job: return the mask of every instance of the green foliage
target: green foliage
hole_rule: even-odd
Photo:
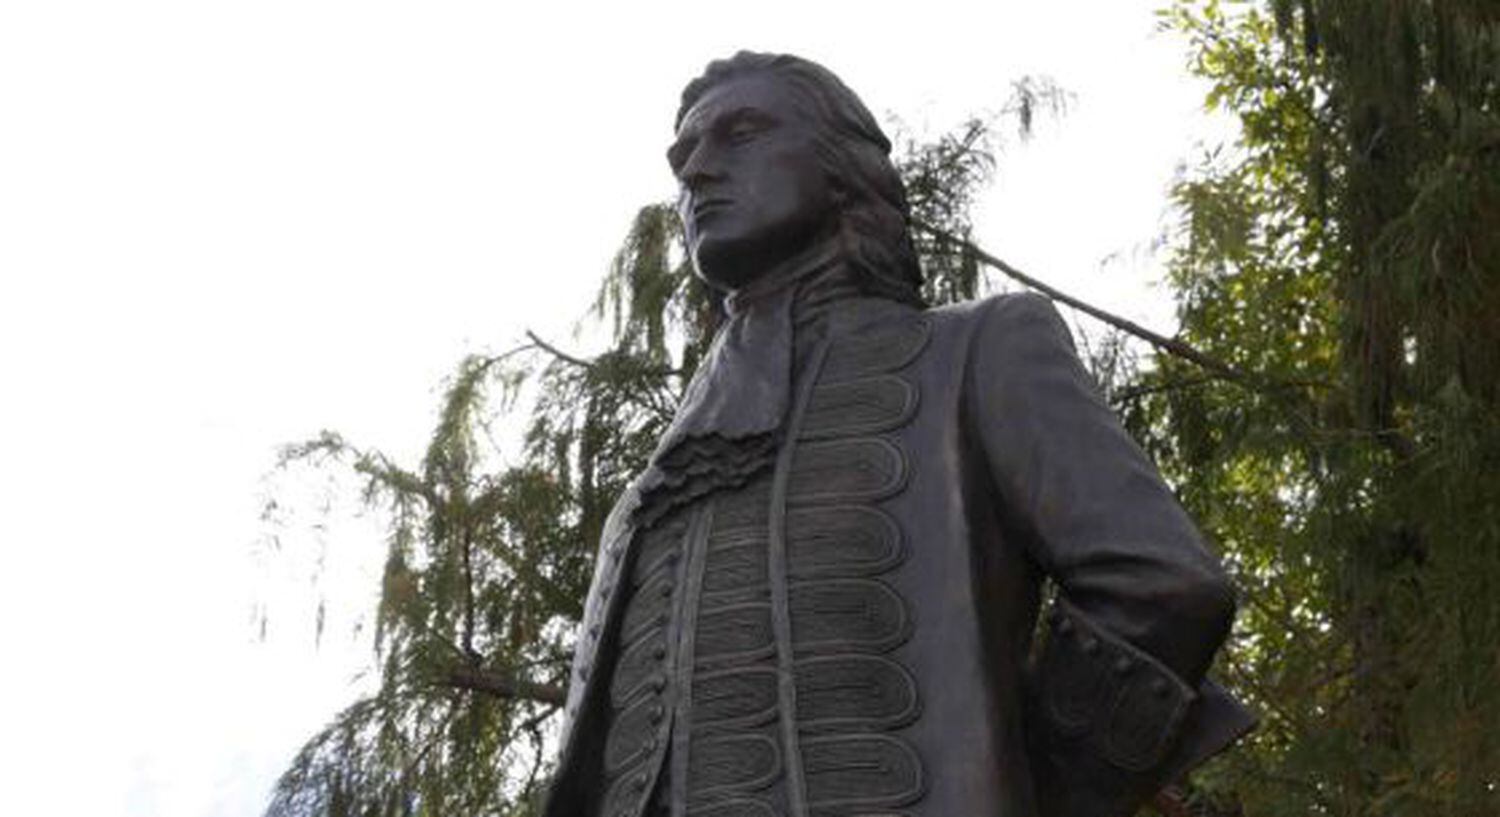
[[[527,815],[533,813],[555,746],[548,742],[567,679],[572,642],[604,519],[626,482],[643,468],[722,317],[718,298],[691,273],[672,206],[658,203],[640,209],[586,319],[608,331],[608,350],[584,360],[537,338],[502,356],[463,360],[445,395],[422,467],[406,471],[379,452],[362,451],[331,431],[283,450],[282,465],[352,470],[364,479],[364,503],[388,522],[387,555],[374,631],[381,686],[373,696],[354,703],[307,743],[278,783],[268,817]],[[956,235],[969,235],[969,204],[992,173],[1000,123],[1014,121],[1025,137],[1037,112],[1060,110],[1061,93],[1045,81],[1023,80],[1007,106],[929,141],[903,136],[897,164],[911,188],[917,216]],[[918,248],[933,280],[929,294],[938,303],[972,296],[985,284],[977,264],[961,244],[928,242]],[[504,467],[489,428],[501,414],[487,405],[495,391],[503,409],[520,404],[527,409],[517,461]]]
[[[1252,384],[1214,379],[1175,359],[1159,356],[1127,407],[1129,423],[1156,455],[1193,514],[1223,550],[1244,593],[1244,610],[1223,670],[1266,716],[1248,750],[1230,754],[1199,781],[1206,799],[1256,814],[1475,815],[1500,813],[1500,472],[1500,57],[1500,8],[1491,3],[1400,0],[1313,0],[1242,3],[1180,1],[1163,18],[1190,40],[1193,71],[1213,83],[1208,103],[1240,118],[1240,143],[1206,155],[1174,192],[1184,218],[1174,241],[1170,275],[1179,300],[1183,340],[1257,378]]]
[[[490,814],[497,803],[525,804],[535,796],[545,740],[542,724],[559,707],[569,659],[567,631],[578,615],[592,560],[570,545],[585,522],[570,505],[556,475],[528,463],[489,475],[482,455],[486,386],[505,359],[466,359],[445,395],[438,423],[420,470],[408,472],[378,453],[362,452],[332,432],[283,450],[282,465],[311,460],[324,467],[339,462],[365,478],[363,502],[386,513],[390,530],[373,638],[381,673],[378,692],[346,709],[307,743],[278,784],[269,814],[386,815]]]

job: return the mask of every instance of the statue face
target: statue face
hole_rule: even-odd
[[[736,290],[837,227],[834,186],[814,148],[819,124],[797,108],[794,89],[772,75],[761,73],[731,79],[710,88],[686,114],[667,157],[679,182],[678,211],[684,226],[687,244],[699,275],[722,289]]]

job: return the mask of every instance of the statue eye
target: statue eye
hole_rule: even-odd
[[[764,129],[756,123],[743,122],[737,124],[730,129],[727,135],[730,144],[738,145],[746,143],[757,137]]]

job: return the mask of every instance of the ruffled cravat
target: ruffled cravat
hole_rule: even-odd
[[[824,296],[843,290],[846,276],[837,241],[815,245],[726,298],[727,319],[689,385],[677,414],[658,444],[640,484],[641,503],[635,511],[637,525],[648,526],[673,509],[711,492],[742,485],[772,464],[790,404],[796,352],[794,310],[807,302],[812,291]]]

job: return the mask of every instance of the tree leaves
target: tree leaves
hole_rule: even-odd
[[[1133,428],[1146,436],[1195,516],[1223,549],[1247,602],[1224,669],[1267,715],[1249,751],[1230,754],[1204,782],[1250,814],[1476,814],[1500,811],[1496,644],[1500,642],[1500,539],[1492,522],[1500,508],[1496,470],[1500,307],[1500,213],[1493,209],[1500,170],[1484,143],[1493,138],[1500,63],[1500,11],[1487,4],[1346,0],[1265,3],[1177,2],[1163,17],[1189,39],[1193,70],[1213,84],[1207,102],[1239,117],[1243,131],[1234,149],[1206,157],[1174,191],[1184,217],[1170,265],[1186,339],[1235,366],[1315,387],[1255,396],[1221,383],[1152,393],[1130,407]],[[1184,378],[1180,363],[1160,358],[1145,384]]]

